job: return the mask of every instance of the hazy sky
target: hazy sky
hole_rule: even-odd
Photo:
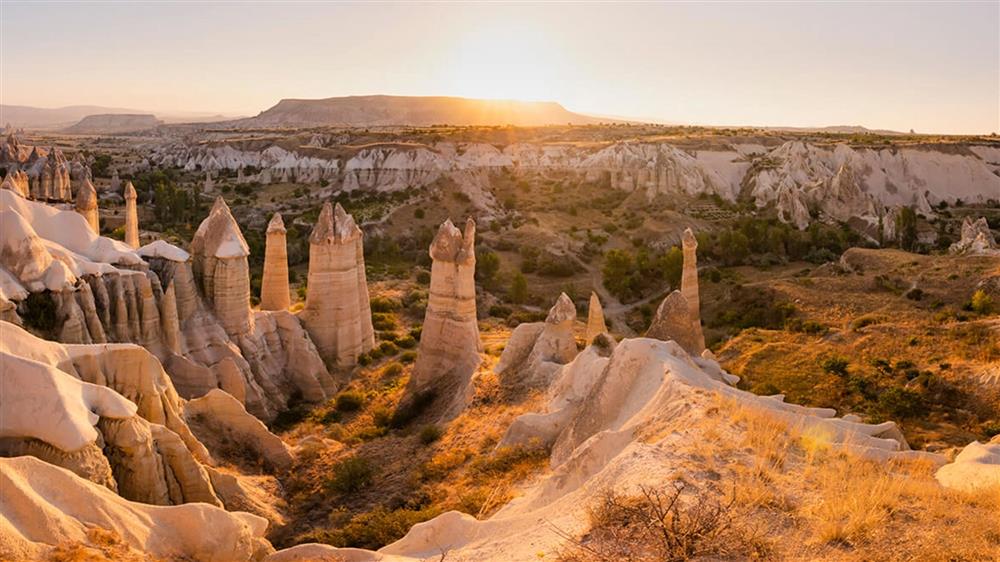
[[[593,114],[652,118],[679,123],[811,126],[837,124],[926,132],[982,133],[1000,130],[1000,3],[831,3],[763,4],[733,3],[617,4],[571,3],[468,4],[310,3],[21,3],[2,0],[0,4],[0,95],[3,103],[49,107],[88,104],[158,111],[202,111],[255,114],[284,98],[316,98],[356,94],[449,95],[558,101],[571,110]]]

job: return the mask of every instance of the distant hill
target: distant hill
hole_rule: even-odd
[[[57,108],[40,108],[36,107],[2,104],[0,108],[0,126],[10,125],[16,128],[41,129],[58,129],[71,126],[89,115],[104,114],[113,114],[144,113],[133,109],[113,108],[97,106],[80,105]]]
[[[488,100],[438,96],[428,97],[374,95],[341,97],[322,99],[285,99],[255,117],[229,122],[234,126],[243,128],[258,127],[358,126],[425,126],[439,124],[462,125],[504,125],[533,126],[556,124],[586,124],[604,122],[608,120],[570,112],[556,102],[529,102],[505,100]]]
[[[97,115],[88,115],[77,123],[63,130],[63,132],[73,134],[119,134],[150,130],[164,123],[151,114],[99,114]]]

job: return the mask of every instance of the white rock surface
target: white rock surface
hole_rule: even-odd
[[[290,297],[287,252],[286,230],[280,213],[275,213],[268,225],[266,233],[266,244],[261,286],[261,296],[260,309],[265,310],[287,310],[290,305]]]
[[[508,342],[504,349],[494,370],[500,378],[501,384],[514,387],[548,387],[561,366],[571,361],[578,352],[572,330],[576,319],[576,309],[574,303],[565,293],[561,293],[556,302],[550,310],[544,322],[520,324],[514,329]]]

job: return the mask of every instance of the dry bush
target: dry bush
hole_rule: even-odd
[[[59,544],[50,552],[47,558],[47,562],[158,562],[162,560],[137,551],[126,544],[120,535],[114,531],[95,526],[88,526],[86,542],[76,542]]]
[[[763,559],[767,557],[770,549],[758,530],[752,527],[746,517],[738,511],[735,493],[720,499],[716,493],[678,481],[662,489],[642,487],[638,495],[624,496],[610,491],[605,493],[590,514],[591,529],[585,537],[571,542],[570,550],[561,555],[561,560],[586,562],[609,561],[681,561],[704,556],[719,558]]]

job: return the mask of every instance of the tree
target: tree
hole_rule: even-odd
[[[897,238],[900,248],[907,251],[911,251],[915,248],[917,240],[917,218],[916,213],[912,207],[902,207],[899,212],[896,218],[896,224]]]
[[[518,272],[514,276],[509,293],[509,297],[512,303],[523,304],[528,300],[528,288],[527,281],[524,275]]]
[[[489,251],[482,251],[477,258],[475,275],[483,284],[488,284],[494,279],[500,268],[500,258],[495,252]]]

